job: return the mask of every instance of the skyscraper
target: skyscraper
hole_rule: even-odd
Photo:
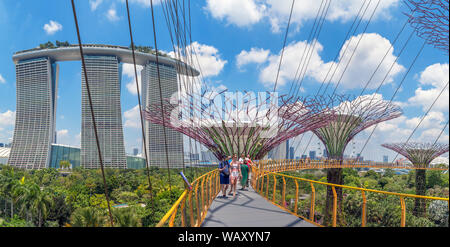
[[[138,155],[139,149],[138,148],[134,148],[133,151],[133,155],[136,156]]]
[[[386,163],[388,162],[388,157],[389,156],[385,155],[383,157],[383,162]]]
[[[41,57],[39,58],[21,60],[16,63],[16,92],[17,90],[16,115],[13,144],[8,163],[12,166],[29,169],[39,169],[48,167],[51,148],[51,143],[54,141],[56,100],[59,68],[57,64],[47,57]]]
[[[175,131],[156,124],[145,122],[144,131],[145,131],[149,161],[149,165],[164,168],[168,166],[171,168],[179,168],[183,167],[183,137],[181,133]],[[142,81],[142,91],[143,105],[146,107],[152,104],[160,104],[159,83],[158,77],[157,64],[150,61],[144,68],[141,73]],[[159,67],[159,71],[161,83],[161,91],[163,100],[169,99],[174,93],[178,92],[177,70],[172,66],[160,64]],[[165,148],[164,132],[164,128],[166,132],[168,156],[169,164],[167,164]]]
[[[85,62],[88,75],[88,81],[92,99],[94,114],[103,162],[105,167],[127,169],[124,144],[121,112],[120,97],[121,66],[117,57],[103,55],[101,56],[85,56]],[[85,168],[100,168],[100,164],[90,108],[85,80],[84,72],[82,69],[82,115],[81,138],[81,165]]]
[[[56,142],[55,119],[59,67],[56,62],[65,61],[79,61],[81,57],[79,45],[70,45],[54,48],[35,48],[16,52],[12,57],[16,67],[17,102],[16,107],[16,119],[12,149],[9,158],[8,163],[16,167],[31,169],[47,168],[50,164],[52,150],[51,144]],[[148,84],[142,92],[145,100],[159,101],[159,93],[156,99],[152,98],[156,92],[157,79],[156,70],[156,57],[153,53],[136,52],[134,57],[129,47],[97,44],[85,44],[83,47],[89,83],[101,150],[105,166],[113,168],[127,168],[124,146],[120,102],[121,63],[135,63],[146,67],[147,74],[152,73],[149,81],[143,80]],[[82,101],[81,166],[88,168],[96,168],[100,166],[98,158],[97,146],[93,129],[93,123],[84,80],[84,71],[82,71]],[[161,65],[161,80],[164,98],[177,90],[177,73],[189,76],[198,76],[199,72],[188,65],[165,56],[158,58]],[[181,137],[171,142],[171,135],[169,130],[169,149],[177,143],[182,143]],[[172,156],[182,157],[182,153],[173,148]],[[154,130],[158,144],[163,135]],[[153,137],[147,135],[147,141]]]
[[[309,154],[309,156],[311,160],[315,160],[316,158],[316,151],[310,151]]]
[[[289,159],[292,159],[290,160],[294,159],[294,147],[290,147],[289,150]]]

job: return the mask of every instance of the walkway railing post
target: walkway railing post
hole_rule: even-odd
[[[276,175],[273,175],[274,182],[273,191],[273,196],[272,201],[275,202],[276,188],[276,184],[277,180],[276,179]]]
[[[362,193],[363,202],[362,209],[362,227],[365,227],[366,225],[366,200],[365,191],[361,191]]]
[[[297,180],[293,180],[295,181],[296,189],[295,204],[294,209],[294,213],[297,214],[298,210],[298,203],[299,189],[298,182]]]
[[[285,198],[286,186],[286,182],[284,176],[282,177],[283,179],[283,183],[282,198],[282,204],[284,208],[286,204],[285,202]]]
[[[188,200],[189,198],[190,210],[190,221],[191,227],[194,227],[195,225],[193,210],[193,208],[192,193],[193,193],[192,190],[189,192],[189,196]]]
[[[337,195],[336,191],[335,186],[332,186],[333,198],[333,217],[332,221],[333,219],[332,226],[335,227],[336,227],[337,223]]]
[[[400,196],[401,208],[401,227],[405,227],[406,223],[406,208],[404,198],[403,196]]]
[[[183,201],[182,201],[180,209],[181,219],[181,226],[184,227],[185,227],[185,210],[184,212],[185,207],[186,197],[184,197]]]
[[[266,192],[266,198],[268,199],[269,184],[270,179],[270,175],[271,174],[267,173],[267,177]]]
[[[312,182],[310,183],[312,191],[311,198],[310,216],[310,220],[314,222],[314,217],[315,211],[314,213],[315,207],[315,189],[313,184]]]

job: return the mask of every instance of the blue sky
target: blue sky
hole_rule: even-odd
[[[269,90],[273,87],[291,4],[291,0],[193,0],[191,5],[193,47],[199,55],[199,60],[206,82],[215,88],[227,88],[231,91],[251,90],[257,92]],[[0,0],[0,142],[8,142],[13,135],[16,103],[15,92],[15,69],[12,59],[14,52],[35,47],[42,43],[56,40],[77,43],[76,33],[70,1],[66,0],[17,1]],[[427,45],[415,63],[394,100],[403,108],[404,116],[380,125],[362,155],[370,159],[381,160],[384,154],[393,157],[393,153],[379,146],[383,142],[405,141],[424,113],[448,80],[448,56],[442,51]],[[349,47],[355,46],[359,34],[364,37],[340,83],[337,92],[358,95],[406,20],[403,12],[407,11],[401,0],[382,0],[366,32],[361,33],[377,1],[372,0],[362,23]],[[302,86],[302,96],[315,95],[323,77],[336,55],[355,16],[362,4],[359,0],[335,0],[331,5],[316,46]],[[124,0],[78,0],[76,4],[79,23],[83,43],[96,43],[128,46],[130,42],[125,4]],[[57,110],[58,143],[78,146],[80,142],[81,118],[81,62],[65,62],[60,64]],[[281,92],[287,92],[303,51],[321,1],[297,0],[295,6],[277,89]],[[137,98],[133,90],[134,77],[130,66],[125,64],[122,82],[122,106],[126,151],[130,154],[135,146],[140,149],[140,132],[137,122]],[[395,64],[379,94],[389,101],[424,41],[414,36]],[[414,140],[434,141],[448,120],[448,87],[413,137]],[[154,46],[149,0],[130,0],[135,44]],[[411,30],[409,25],[402,34],[364,94],[372,94],[398,55]],[[158,38],[158,48],[168,52],[173,50],[160,4],[155,5]],[[370,129],[359,134],[345,152],[351,156],[354,145],[357,152],[370,134]],[[439,141],[449,142],[448,126]],[[339,76],[332,80],[328,93],[332,92]],[[313,139],[310,150],[318,150],[317,140]],[[295,155],[301,156],[303,145]],[[340,58],[345,62],[350,56]]]

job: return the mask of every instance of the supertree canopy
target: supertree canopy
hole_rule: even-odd
[[[375,124],[396,118],[402,114],[402,110],[397,106],[387,101],[382,100],[381,95],[376,94],[374,95],[369,95],[361,96],[352,101],[348,100],[348,96],[340,96],[341,103],[333,109],[334,112],[325,117],[334,119],[327,125],[312,131],[324,144],[331,159],[342,159],[347,144],[359,133],[365,129]]]
[[[427,40],[427,43],[432,45],[439,49],[444,50],[448,55],[449,51],[449,0],[405,0],[406,4],[410,8],[410,13],[405,13],[409,18],[409,22],[416,31],[419,36]]]
[[[401,109],[390,102],[382,100],[381,95],[376,94],[357,97],[355,100],[349,100],[349,96],[335,96],[328,98],[316,99],[319,101],[327,101],[331,105],[337,105],[329,112],[322,113],[322,116],[327,119],[331,119],[328,124],[312,130],[325,146],[328,154],[328,158],[342,162],[344,152],[347,145],[356,135],[365,129],[375,124],[399,117],[402,113]],[[331,225],[331,220],[333,205],[333,193],[332,188],[328,185],[327,192],[324,225]],[[332,168],[327,170],[327,182],[335,184],[343,184],[343,176],[341,168]],[[343,218],[342,203],[343,199],[342,188],[336,187],[337,198],[338,202],[338,216],[337,223],[344,226]],[[295,118],[295,113],[289,117]]]
[[[449,151],[449,144],[435,143],[436,144],[426,143],[387,143],[381,145],[384,147],[390,149],[402,155],[410,161],[411,161],[414,166],[418,168],[427,168],[432,161],[437,157]]]
[[[193,93],[181,95],[171,100],[165,100],[163,107],[159,104],[150,105],[144,113],[144,117],[150,122],[168,127],[198,141],[211,151],[219,159],[233,154],[242,155],[249,155],[254,159],[261,159],[272,149],[281,143],[303,133],[328,124],[330,120],[325,113],[329,112],[329,107],[312,99],[298,99],[296,104],[287,104],[293,100],[273,93],[261,93],[257,96],[253,93],[231,93],[226,91],[219,93],[213,92],[198,94]],[[279,117],[295,111],[297,116],[289,119]]]
[[[449,151],[449,144],[432,143],[393,143],[389,144],[382,144],[383,147],[390,149],[402,155],[406,158],[411,161],[416,168],[427,168],[432,161],[437,157]],[[415,181],[416,193],[418,195],[426,195],[426,169],[416,169],[416,177]],[[425,200],[420,198],[415,198],[415,204],[413,214],[416,216],[425,216],[426,212],[426,204]]]

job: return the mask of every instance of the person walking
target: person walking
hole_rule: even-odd
[[[234,154],[230,166],[230,172],[231,170],[230,176],[231,190],[229,194],[230,195],[232,191],[233,193],[233,198],[235,198],[236,194],[236,187],[238,179],[242,176],[241,171],[240,164],[238,160],[237,161],[237,156],[238,155]]]
[[[244,154],[242,154],[240,159],[240,163],[241,173],[242,174],[241,179],[241,189],[239,190],[245,190],[247,186],[248,176],[249,167],[248,166],[248,161],[245,157]]]
[[[226,156],[224,156],[219,164],[220,179],[220,183],[222,194],[223,192],[222,198],[227,198],[226,192],[228,188],[230,181],[229,177],[230,173],[230,165]]]

